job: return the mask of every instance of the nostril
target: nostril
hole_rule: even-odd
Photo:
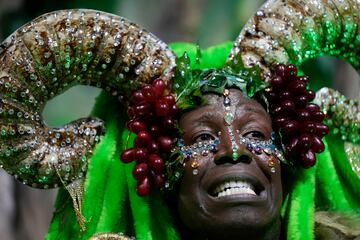
[[[220,165],[218,164],[231,163],[235,163],[235,162],[232,157],[227,155],[224,155],[222,156],[217,159],[215,159],[215,164]]]
[[[229,155],[224,155],[214,160],[217,165],[226,163],[230,163],[235,164],[240,162],[245,163],[250,163],[251,161],[251,157],[245,154],[241,154],[237,159],[233,159],[233,157]]]
[[[247,155],[243,154],[242,155],[238,157],[237,161],[239,161],[245,163],[250,163],[251,161],[251,157]]]

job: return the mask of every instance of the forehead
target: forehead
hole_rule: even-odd
[[[180,125],[182,125],[190,122],[195,121],[205,115],[205,116],[209,115],[214,116],[218,114],[222,116],[225,110],[224,101],[224,96],[213,93],[208,93],[204,95],[204,96],[208,103],[205,106],[201,106],[195,109],[184,114],[183,115],[180,120]],[[231,106],[235,108],[235,116],[243,115],[248,113],[260,115],[258,117],[262,117],[271,122],[269,114],[265,110],[261,104],[255,100],[243,95],[242,91],[235,89],[230,89],[230,93],[229,97],[231,101]]]
[[[230,89],[229,92],[230,92],[229,97],[231,101],[231,105],[235,106],[239,106],[243,105],[248,106],[252,108],[258,108],[262,110],[266,113],[266,112],[260,103],[259,103],[255,100],[244,95],[240,90],[236,89]],[[224,96],[213,93],[207,93],[203,96],[207,99],[209,105],[218,105],[223,106],[224,104],[223,99],[224,101]]]

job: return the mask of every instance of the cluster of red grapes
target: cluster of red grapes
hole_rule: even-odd
[[[288,65],[280,64],[275,67],[274,75],[271,81],[271,89],[267,96],[270,103],[274,130],[280,131],[282,138],[282,143],[284,144],[287,156],[300,162],[306,168],[314,165],[316,161],[315,153],[319,153],[324,151],[324,144],[321,140],[323,136],[327,134],[329,130],[327,126],[322,123],[325,116],[320,110],[318,105],[310,103],[315,97],[314,91],[306,89],[308,77],[304,76],[297,76],[297,70],[295,66],[291,64]]]
[[[171,94],[165,95],[165,85],[164,81],[160,79],[155,79],[151,85],[146,85],[139,90],[133,92],[131,98],[131,102],[128,108],[128,114],[130,121],[127,122],[127,128],[137,135],[134,141],[134,147],[126,150],[122,152],[120,158],[123,162],[127,163],[135,160],[136,164],[133,170],[133,177],[138,181],[136,191],[139,196],[144,196],[149,194],[151,185],[160,188],[164,186],[165,180],[164,174],[165,166],[164,159],[166,159],[173,147],[173,136],[175,132],[174,118],[178,111],[174,98]]]

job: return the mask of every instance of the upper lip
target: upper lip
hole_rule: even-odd
[[[211,177],[205,178],[205,183],[204,181],[206,191],[210,196],[215,197],[214,194],[217,187],[222,184],[227,182],[234,181],[241,181],[246,182],[251,184],[254,188],[255,193],[258,195],[265,189],[264,184],[256,177],[248,172],[240,171],[232,171],[230,172],[224,173],[219,176],[216,176],[219,174],[211,174]]]

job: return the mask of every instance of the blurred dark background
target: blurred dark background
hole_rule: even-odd
[[[260,0],[160,0],[103,0],[99,1],[79,0],[38,0],[34,1],[26,0],[0,0],[0,40],[2,40],[23,24],[44,13],[59,9],[78,8],[90,8],[113,13],[125,17],[138,24],[156,35],[165,42],[184,41],[198,43],[202,49],[227,40],[234,40],[246,21],[264,1]],[[36,190],[19,184],[5,173],[0,171],[0,227],[1,239],[7,240],[20,239],[42,239],[47,229],[53,210],[52,206],[57,190]],[[360,82],[356,71],[349,65],[342,61],[327,57],[309,61],[303,64],[305,73],[313,78],[313,88],[318,89],[324,82],[340,91],[347,96],[353,98],[360,96]],[[93,87],[77,86],[48,102],[43,113],[44,120],[51,126],[58,126],[78,118],[88,115],[100,90]]]

